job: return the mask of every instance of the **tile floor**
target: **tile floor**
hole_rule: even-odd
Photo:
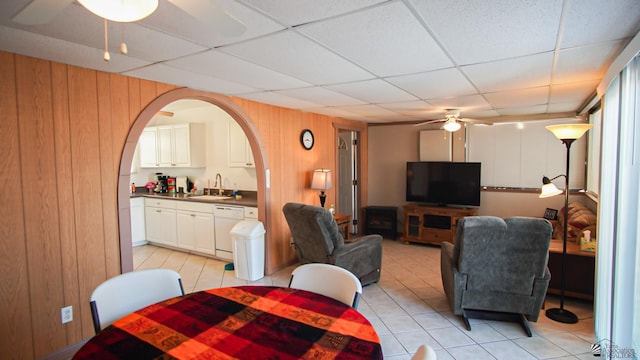
[[[442,288],[440,274],[440,248],[431,246],[414,244],[410,245],[384,239],[383,244],[383,262],[381,279],[379,283],[365,287],[359,309],[372,323],[380,336],[385,359],[396,360],[409,359],[420,344],[425,343],[435,349],[438,360],[455,359],[594,359],[589,347],[594,342],[592,302],[567,299],[564,307],[577,314],[580,320],[577,324],[568,325],[555,322],[541,314],[537,323],[530,323],[534,337],[528,338],[517,323],[471,320],[472,331],[466,330],[460,317],[454,316],[448,305]],[[226,262],[148,245],[134,248],[134,269],[162,267],[174,269],[181,274],[186,293],[209,288],[249,284],[287,286],[292,266],[254,282],[237,279],[233,271],[224,271]],[[557,298],[548,296],[546,306],[551,307],[557,306]]]

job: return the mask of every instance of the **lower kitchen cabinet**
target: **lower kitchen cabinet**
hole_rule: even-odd
[[[258,220],[258,209],[254,207],[235,206],[218,203],[209,203],[164,199],[144,198],[144,218],[146,225],[146,240],[157,245],[165,245],[178,249],[210,255],[226,260],[233,260],[233,249],[230,231],[236,223],[245,219]]]
[[[177,214],[176,209],[176,202],[171,200],[162,200],[145,198],[145,212],[146,236],[148,241],[176,247],[178,245],[177,236],[176,218]]]
[[[192,203],[181,201],[177,201],[177,223],[178,245],[179,248],[215,255],[215,234],[213,210],[213,205],[200,203]]]

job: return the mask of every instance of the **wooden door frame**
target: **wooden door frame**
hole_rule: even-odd
[[[357,172],[358,185],[357,190],[357,203],[355,204],[358,214],[359,225],[364,216],[363,208],[366,206],[367,202],[365,196],[367,196],[367,181],[364,176],[363,169],[366,169],[367,157],[364,150],[367,144],[367,138],[366,133],[367,125],[366,123],[343,124],[345,123],[334,122],[334,139],[336,147],[334,163],[334,167],[337,171],[339,168],[339,153],[337,150],[338,138],[340,131],[356,131],[359,133],[358,140],[358,160],[359,162]],[[336,196],[339,196],[342,189],[340,189],[339,181],[336,180]],[[362,226],[357,226],[358,232],[362,234]],[[340,176],[339,172],[336,176]]]

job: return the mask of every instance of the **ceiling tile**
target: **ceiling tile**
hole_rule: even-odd
[[[310,84],[238,58],[215,50],[212,50],[201,53],[166,62],[168,65],[188,71],[191,71],[237,83],[244,84],[256,89],[269,90],[304,87]]]
[[[370,80],[327,86],[325,88],[371,103],[380,103],[401,102],[417,100],[417,98],[406,92],[382,80],[376,80]]]
[[[614,41],[605,43],[562,50],[559,53],[555,72],[553,78],[553,83],[555,84],[576,82],[595,79],[601,79],[610,63],[620,51],[623,46],[622,41]]]
[[[294,109],[316,108],[321,106],[320,104],[307,101],[287,96],[273,92],[258,92],[260,93],[243,94],[242,97],[247,99],[252,100],[263,103]]]
[[[251,9],[244,5],[231,0],[216,0],[215,4],[241,22],[247,25],[245,33],[239,36],[226,36],[213,24],[204,24],[198,21],[168,1],[159,1],[158,11],[138,23],[151,28],[184,39],[189,39],[193,42],[208,47],[216,47],[261,36],[284,29],[283,26]]]
[[[175,68],[169,66],[164,64],[155,64],[123,73],[126,75],[146,79],[152,79],[158,81],[176,85],[190,87],[194,89],[214,92],[222,94],[231,95],[241,93],[247,93],[258,90],[247,86],[230,82],[220,79]]]
[[[594,88],[598,86],[600,80],[592,80],[588,81],[565,84],[551,86],[549,103],[560,103],[571,102],[584,103],[591,97],[595,95]]]
[[[577,112],[584,103],[582,102],[569,102],[565,103],[555,103],[549,104],[547,108],[547,112],[551,113],[570,112]]]
[[[492,109],[466,109],[464,112],[464,117],[473,118],[481,118],[492,117],[496,117],[500,115],[496,110]]]
[[[280,22],[289,26],[304,24],[314,21],[328,18],[353,11],[386,1],[387,0],[351,0],[347,1],[341,0],[325,0],[321,1],[313,0],[280,0],[276,1],[270,0],[239,0],[247,5],[256,8],[274,18]]]
[[[373,76],[359,67],[338,56],[317,44],[291,31],[284,31],[270,36],[219,48],[224,52],[232,54],[273,70],[316,85],[320,85],[369,79]]]
[[[449,67],[454,65],[411,12],[406,8],[402,2],[392,2],[387,4],[337,18],[298,27],[297,30],[307,35],[373,73],[382,77],[427,71]]]
[[[398,113],[404,115],[416,117],[420,119],[432,119],[442,117],[444,113],[441,109],[434,106],[423,101],[412,101],[410,102],[403,102],[383,104],[378,105],[382,107]]]
[[[386,109],[376,105],[371,104],[362,105],[344,106],[338,108],[346,111],[351,112],[363,117],[379,118],[386,117],[393,117],[398,115],[397,113]]]
[[[340,106],[364,104],[364,102],[346,95],[320,87],[310,87],[306,88],[301,88],[276,91],[273,92],[283,95],[308,101],[313,102],[318,102],[327,106]]]
[[[510,90],[520,88],[528,88],[540,86],[549,85],[554,53],[550,52],[531,56],[475,65],[471,65],[462,67],[462,71],[467,74],[472,83],[482,92],[493,92]]]
[[[459,70],[454,68],[450,68],[442,70],[394,77],[385,78],[385,80],[391,83],[421,99],[426,99],[476,94],[477,91]]]
[[[144,61],[131,57],[122,55],[117,52],[111,54],[111,61],[106,63],[103,59],[103,50],[93,48],[79,44],[48,37],[42,35],[4,26],[0,26],[0,49],[20,54],[54,61],[107,72],[118,73],[147,65],[149,62]]]
[[[640,0],[612,0],[608,1],[580,0],[567,1],[568,7],[562,31],[562,37],[561,48],[565,48],[583,45],[622,39],[638,32],[640,25],[638,21],[640,17]]]
[[[503,0],[487,1],[470,1],[410,0],[410,2],[450,53],[456,63],[460,65],[473,64],[551,51],[555,48],[557,32],[562,9],[562,1],[552,0],[524,1]]]
[[[315,113],[342,118],[349,118],[360,117],[356,114],[343,109],[332,107],[321,107],[319,108],[306,108],[305,111]]]
[[[111,56],[119,51],[120,45],[124,38],[128,48],[128,57],[136,58],[147,61],[156,62],[197,52],[202,51],[206,48],[175,37],[140,26],[139,23],[123,23],[108,22],[108,28],[107,32]],[[33,26],[16,26],[27,31],[42,34],[55,38],[73,42],[104,51],[104,23],[100,18],[94,15],[78,4],[74,3],[65,8],[61,14],[48,24]]]
[[[487,110],[491,109],[491,105],[480,95],[472,95],[468,96],[463,96],[459,97],[447,98],[432,99],[427,102],[441,109],[458,109],[462,111],[474,110],[475,109]]]
[[[512,107],[497,109],[495,110],[501,115],[506,116],[529,115],[541,114],[547,112],[547,104],[542,104],[540,105],[520,107]]]
[[[487,101],[495,108],[502,108],[518,106],[529,106],[543,104],[547,103],[549,96],[549,89],[548,85],[543,87],[538,87],[534,88],[513,90],[504,92],[490,93],[485,94]]]

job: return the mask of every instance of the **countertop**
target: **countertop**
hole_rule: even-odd
[[[136,198],[143,197],[148,198],[171,199],[175,200],[196,202],[218,204],[234,205],[238,206],[257,207],[257,195],[255,192],[243,193],[241,199],[214,200],[198,198],[198,195],[194,196],[182,193],[171,194],[167,193],[149,193],[145,191],[138,191],[134,194],[130,195],[130,198]]]

